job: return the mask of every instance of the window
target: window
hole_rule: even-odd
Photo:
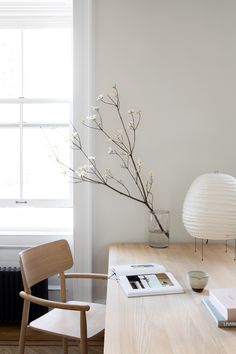
[[[40,225],[36,225],[40,210],[42,218],[46,220],[50,214],[58,219],[62,220],[62,210],[56,212],[58,207],[63,208],[71,206],[71,184],[52,154],[53,150],[65,164],[70,165],[69,124],[71,119],[72,81],[72,24],[71,1],[15,1],[0,2],[0,147],[0,207],[6,208],[3,212],[6,217],[0,228],[7,229],[7,214],[10,221],[15,212],[15,220],[21,219],[20,229],[25,227],[21,217],[33,221],[35,212],[35,226],[31,225],[32,229],[43,228],[41,219]],[[53,229],[52,223],[45,222],[45,229],[50,224]],[[24,211],[15,209],[24,206]],[[32,207],[39,207],[36,212]],[[48,208],[45,213],[44,208]]]

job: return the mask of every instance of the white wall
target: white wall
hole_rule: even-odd
[[[138,136],[137,156],[144,160],[146,171],[152,171],[155,177],[154,195],[159,207],[169,209],[171,213],[171,242],[191,241],[181,222],[182,205],[185,194],[190,184],[198,175],[216,170],[236,176],[235,150],[236,112],[235,102],[236,80],[236,23],[235,19],[236,1],[230,0],[96,0],[96,94],[108,92],[114,83],[118,85],[124,110],[134,107],[142,109],[143,117]],[[93,262],[94,271],[106,271],[108,245],[114,242],[141,242],[145,240],[145,224],[147,216],[146,211],[136,203],[107,191],[101,187],[96,189],[96,197],[94,207],[95,216]],[[100,139],[97,142],[97,155],[103,167],[110,162],[104,161],[104,147]],[[103,296],[101,288],[96,287],[95,297],[99,298]]]

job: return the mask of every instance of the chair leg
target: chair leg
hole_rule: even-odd
[[[19,347],[19,354],[24,354],[25,344],[25,339],[26,331],[28,323],[29,310],[30,306],[30,302],[28,301],[24,301],[22,317],[21,326],[20,334]]]
[[[87,328],[86,313],[85,311],[81,311],[80,314],[80,327],[81,333],[80,344],[80,348],[81,354],[88,354],[87,337]]]
[[[68,354],[68,342],[66,338],[63,338],[63,354]]]
[[[79,345],[80,351],[81,354],[88,354],[88,352],[87,343],[83,341],[80,341]]]

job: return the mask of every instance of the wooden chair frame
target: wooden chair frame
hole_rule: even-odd
[[[66,240],[60,240],[34,247],[21,252],[20,255],[20,263],[24,289],[25,290],[20,292],[20,296],[24,299],[19,346],[19,354],[24,354],[26,330],[27,330],[29,317],[30,303],[34,303],[46,307],[57,309],[80,311],[80,346],[81,354],[88,354],[87,335],[87,327],[86,312],[90,310],[90,306],[86,303],[82,304],[76,304],[66,303],[66,279],[98,279],[107,280],[108,278],[107,274],[84,273],[65,273],[64,270],[72,268],[73,260],[69,246]],[[38,282],[55,274],[59,274],[60,282],[60,295],[61,301],[53,301],[44,299],[31,295],[31,286]],[[54,259],[47,259],[48,263],[43,265],[43,271],[39,272],[39,264],[33,270],[31,264],[44,250],[44,253],[48,245],[51,249],[56,248],[64,248],[64,251],[66,259],[63,259],[64,264],[59,264],[60,262],[52,267],[52,272],[49,266],[58,261]],[[68,354],[68,347],[67,338],[63,336],[63,342],[64,354]],[[59,272],[54,273],[55,268],[59,268]],[[30,272],[28,268],[31,265]]]

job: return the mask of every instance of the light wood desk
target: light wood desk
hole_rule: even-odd
[[[107,304],[104,354],[210,354],[236,354],[236,329],[219,329],[201,302],[201,297],[208,294],[207,289],[200,293],[193,292],[188,285],[186,278],[186,272],[190,270],[206,270],[209,274],[209,282],[206,289],[217,287],[236,287],[236,263],[233,259],[233,250],[229,249],[227,254],[223,244],[210,244],[204,246],[204,260],[201,262],[201,253],[199,244],[197,252],[194,252],[194,244],[171,244],[168,249],[153,249],[143,244],[119,244],[111,246],[109,256],[109,265],[145,262],[155,262],[163,264],[166,268],[174,274],[185,290],[185,294],[178,294],[132,298],[127,298],[115,279],[108,280]]]

